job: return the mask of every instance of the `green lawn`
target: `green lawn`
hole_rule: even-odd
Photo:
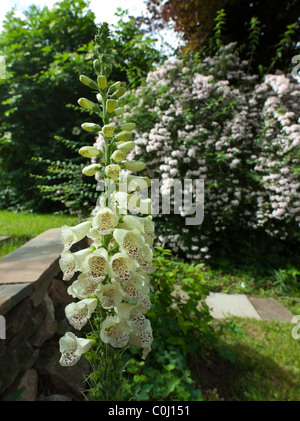
[[[233,330],[227,329],[217,347],[210,352],[204,359],[199,359],[193,363],[194,375],[199,386],[208,400],[243,401],[300,401],[300,360],[299,356],[300,346],[300,340],[292,339],[292,329],[295,325],[273,321],[265,322],[249,319],[231,318],[229,322],[233,323]],[[299,314],[299,303],[297,311],[296,307],[294,314]]]
[[[4,256],[39,234],[49,229],[60,227],[63,225],[74,225],[78,223],[78,218],[73,216],[61,215],[50,215],[34,214],[30,213],[26,214],[22,213],[17,213],[1,210],[0,213],[0,236],[11,236],[10,240],[0,244],[0,257]]]

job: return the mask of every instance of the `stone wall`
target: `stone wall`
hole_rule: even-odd
[[[89,363],[83,357],[75,367],[61,367],[59,363],[60,354],[58,342],[60,337],[64,335],[66,331],[73,331],[65,317],[64,308],[72,299],[67,292],[68,284],[62,280],[62,275],[58,263],[59,258],[62,248],[59,229],[54,229],[45,232],[8,255],[0,259],[0,314],[5,324],[4,335],[0,335],[0,399],[14,400],[20,389],[25,386],[21,399],[26,401],[45,400],[80,400],[85,398],[81,391],[84,387],[84,376],[89,373]],[[83,244],[78,244],[77,249],[82,248]]]

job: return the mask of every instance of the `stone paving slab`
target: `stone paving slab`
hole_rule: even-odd
[[[211,311],[210,312],[213,318],[220,319],[224,319],[230,315],[240,317],[246,317],[253,318],[258,320],[262,320],[260,315],[255,308],[246,295],[242,294],[210,293],[206,300],[206,304],[210,307]]]
[[[30,295],[33,286],[29,283],[24,284],[20,284],[0,285],[0,315],[4,315],[19,303],[25,298]]]
[[[291,322],[293,315],[290,311],[286,309],[283,305],[273,299],[252,297],[249,296],[249,299],[263,320],[270,320],[274,319],[283,322]]]
[[[60,228],[55,228],[47,231],[34,238],[19,248],[0,259],[0,285],[11,284],[31,283],[35,290],[39,284],[40,277],[48,277],[57,274],[58,260],[63,247],[60,240]]]

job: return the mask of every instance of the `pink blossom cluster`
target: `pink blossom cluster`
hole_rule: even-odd
[[[181,250],[187,257],[202,261],[211,257],[209,248],[230,228],[262,229],[270,235],[283,239],[296,234],[300,220],[300,195],[299,160],[300,128],[300,85],[288,75],[279,73],[266,75],[261,81],[257,75],[247,75],[247,61],[241,61],[235,51],[235,43],[224,46],[219,55],[198,61],[193,58],[188,62],[178,59],[169,59],[158,69],[148,74],[145,85],[130,93],[132,100],[125,108],[126,116],[136,123],[135,138],[136,146],[129,159],[138,159],[147,155],[147,176],[162,180],[161,194],[166,194],[170,191],[173,179],[204,179],[205,187],[204,222],[198,226],[185,226],[184,208],[179,218],[172,215],[160,215],[164,222],[159,239],[175,251]]]

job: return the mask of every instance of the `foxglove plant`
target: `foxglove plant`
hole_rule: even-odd
[[[152,261],[152,247],[155,236],[151,212],[151,201],[139,197],[139,188],[149,187],[151,180],[146,177],[138,177],[132,174],[127,175],[128,171],[142,171],[146,165],[143,161],[125,161],[128,153],[135,147],[132,137],[135,124],[131,123],[117,125],[112,121],[123,113],[123,109],[118,106],[118,100],[126,92],[120,81],[110,85],[107,79],[112,69],[112,61],[109,51],[109,29],[107,23],[102,23],[95,38],[95,54],[93,64],[97,77],[97,82],[83,75],[80,76],[80,81],[96,93],[97,103],[81,97],[78,102],[81,107],[94,113],[102,119],[102,123],[82,123],[82,129],[96,134],[101,132],[104,142],[102,150],[93,146],[84,146],[78,151],[81,155],[94,161],[82,170],[83,174],[105,180],[105,190],[101,196],[95,213],[89,220],[74,227],[62,226],[61,237],[64,248],[59,262],[64,281],[70,281],[77,272],[79,277],[68,287],[68,292],[76,301],[68,305],[65,310],[66,316],[73,327],[79,331],[89,324],[92,328],[85,339],[76,337],[74,333],[68,332],[60,340],[61,359],[60,364],[64,366],[73,366],[85,352],[94,370],[89,377],[94,386],[94,398],[102,389],[100,400],[104,395],[109,399],[115,399],[110,384],[117,381],[111,377],[108,385],[107,369],[118,357],[109,347],[121,349],[131,345],[142,348],[142,358],[146,358],[151,349],[152,331],[150,322],[145,315],[151,306],[149,294],[151,287],[147,273],[153,272]],[[89,238],[89,246],[72,254],[70,247],[85,237]],[[106,372],[106,378],[99,378],[101,370]],[[129,209],[134,213],[127,215]]]

